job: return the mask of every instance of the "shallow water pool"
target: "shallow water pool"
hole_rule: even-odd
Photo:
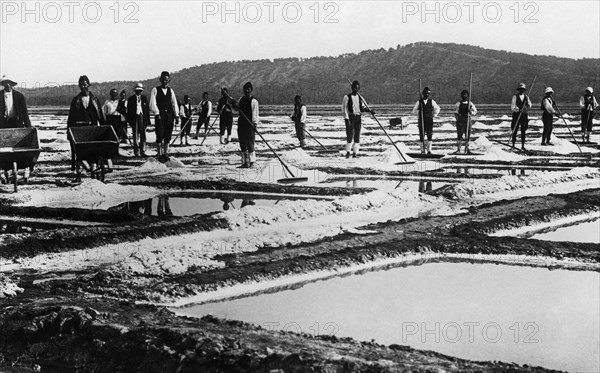
[[[299,331],[314,334],[334,334],[339,337],[352,337],[358,340],[374,340],[378,343],[408,345],[415,348],[431,350],[471,360],[497,360],[574,371],[597,371],[599,366],[600,332],[600,274],[596,272],[583,272],[491,264],[447,263],[431,263],[420,266],[402,267],[309,283],[295,290],[287,290],[243,298],[176,309],[177,313],[198,317],[208,314],[255,323],[266,328]]]
[[[542,232],[534,234],[530,238],[542,240],[553,241],[589,242],[600,244],[600,219],[594,219],[596,220],[587,221],[572,225],[552,228],[552,230]]]

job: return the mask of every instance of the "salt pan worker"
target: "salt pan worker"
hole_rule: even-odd
[[[306,106],[302,102],[302,98],[300,95],[296,95],[294,99],[295,101],[294,110],[293,114],[291,118],[294,121],[296,134],[298,139],[300,143],[300,147],[305,147],[305,125],[307,114],[307,110]]]
[[[342,106],[342,112],[344,117],[346,132],[346,158],[350,158],[350,153],[351,149],[353,158],[357,158],[360,147],[360,136],[362,124],[361,117],[361,112],[371,112],[363,101],[359,95],[360,83],[356,80],[351,83],[352,92],[343,97]]]
[[[180,145],[183,145],[185,139],[185,146],[189,145],[188,141],[188,137],[190,134],[193,120],[192,115],[194,110],[191,105],[190,100],[191,102],[189,95],[185,94],[183,99],[183,103],[180,105],[180,109],[179,111],[180,115],[181,123]]]
[[[145,149],[146,139],[146,128],[150,123],[150,113],[148,100],[146,96],[142,94],[144,87],[142,83],[137,83],[134,88],[135,94],[129,97],[127,101],[127,120],[132,128],[133,136],[133,147],[135,157],[139,156],[146,157]]]
[[[231,141],[231,137],[233,121],[232,102],[230,102],[228,94],[228,89],[224,87],[221,89],[222,97],[218,100],[217,111],[219,114],[220,140],[220,144],[227,144]]]
[[[471,154],[468,142],[470,138],[472,117],[477,114],[477,110],[474,104],[469,99],[469,91],[464,89],[461,93],[461,100],[456,103],[454,115],[456,120],[457,138],[457,150],[455,154],[461,154],[461,147],[463,140],[465,143],[465,154]]]
[[[89,91],[90,81],[86,75],[79,76],[78,85],[80,89],[80,93],[72,99],[67,122],[67,129],[78,126],[91,126],[104,125],[104,119],[99,101],[97,97],[93,93]],[[71,150],[71,167],[72,171],[76,171],[76,177],[75,181],[81,181],[81,171],[79,163],[76,162],[74,145],[68,131],[67,132],[67,137],[70,142]]]
[[[0,84],[3,88],[3,96],[0,100],[0,128],[22,128],[31,127],[31,123],[29,117],[25,98],[23,94],[13,89],[18,83],[4,76],[0,80]]]
[[[542,146],[549,145],[549,146],[553,145],[550,141],[551,136],[553,128],[553,117],[558,115],[554,98],[551,96],[554,92],[550,86],[545,89],[545,95],[541,103],[541,108],[543,111],[542,115],[543,129],[541,144]]]
[[[256,134],[255,129],[259,121],[259,103],[252,95],[253,87],[251,82],[246,82],[243,87],[244,95],[239,101],[235,107],[241,112],[238,121],[238,136],[240,145],[242,161],[240,168],[252,168],[256,161],[255,148],[255,138]]]
[[[512,135],[511,139],[513,148],[515,146],[517,134],[517,131],[520,127],[522,148],[524,151],[525,149],[526,131],[528,127],[528,111],[532,106],[530,98],[525,94],[526,86],[524,83],[520,83],[517,89],[517,93],[513,96],[511,104],[512,117],[511,126]]]
[[[425,87],[422,92],[420,100],[415,105],[412,111],[412,115],[418,115],[418,123],[419,133],[420,149],[422,154],[431,154],[432,150],[432,145],[433,123],[434,117],[437,117],[441,109],[437,103],[431,98],[431,90],[429,87]],[[425,142],[425,133],[428,139]]]
[[[580,99],[581,115],[581,122],[582,138],[583,142],[590,142],[590,136],[592,132],[593,121],[594,117],[594,110],[598,104],[595,97],[593,95],[593,87],[587,87],[584,94]]]
[[[106,124],[112,126],[115,133],[119,137],[120,131],[121,114],[118,112],[119,100],[117,89],[113,88],[109,92],[110,98],[105,101],[102,107],[102,112],[105,119]]]
[[[150,111],[155,117],[155,126],[157,149],[157,159],[162,162],[168,161],[169,145],[172,136],[174,124],[179,124],[179,109],[175,92],[168,85],[171,79],[168,71],[162,71],[160,78],[160,86],[153,88],[150,95]]]
[[[200,129],[203,125],[205,126],[204,133],[208,132],[210,123],[210,117],[212,113],[212,102],[208,100],[209,95],[208,92],[204,92],[202,100],[198,105],[197,109],[199,113],[198,123],[196,129],[196,138],[198,138]]]

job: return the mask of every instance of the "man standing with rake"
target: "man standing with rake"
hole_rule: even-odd
[[[157,149],[157,159],[162,162],[168,161],[169,144],[173,133],[174,121],[177,125],[179,122],[179,108],[174,90],[168,86],[171,79],[168,71],[162,71],[160,78],[161,85],[152,89],[150,97],[150,111],[155,117],[155,126]]]
[[[352,93],[345,95],[342,102],[342,110],[344,117],[346,132],[346,158],[350,158],[350,152],[352,149],[352,157],[357,158],[360,147],[360,136],[362,123],[361,118],[361,112],[370,112],[359,96],[360,83],[356,80],[351,83]]]
[[[513,149],[515,146],[517,134],[517,129],[520,128],[521,136],[522,150],[525,150],[525,145],[526,131],[528,127],[528,109],[532,107],[531,99],[525,94],[526,86],[524,83],[520,83],[517,89],[517,93],[513,96],[511,104],[512,116],[511,126],[512,134],[511,139]]]
[[[598,104],[593,94],[593,87],[587,87],[584,95],[580,98],[581,116],[581,120],[582,138],[583,142],[590,142],[590,136],[592,132],[592,128],[594,116],[594,110]]]

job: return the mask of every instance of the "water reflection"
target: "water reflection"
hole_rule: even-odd
[[[599,276],[598,272],[582,272],[490,264],[446,263],[433,263],[418,267],[407,267],[335,278],[306,284],[301,288],[178,309],[178,313],[196,317],[211,314],[220,317],[250,322],[283,330],[300,331],[366,340],[375,339],[378,343],[408,345],[415,348],[431,350],[472,360],[498,360],[575,371],[596,371],[599,363],[600,320],[598,316],[600,300]]]
[[[165,195],[154,198],[140,201],[127,202],[111,209],[150,216],[167,217],[177,216],[177,217],[225,211],[232,209],[236,209],[235,199],[235,195],[224,195],[219,197],[209,198],[188,198],[167,196]],[[256,199],[245,196],[244,198],[240,197],[236,199],[241,200],[240,208],[257,205],[264,206],[272,206],[281,201],[286,199]]]

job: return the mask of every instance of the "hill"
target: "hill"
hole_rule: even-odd
[[[361,92],[369,102],[378,104],[407,103],[415,102],[418,97],[419,81],[432,88],[436,100],[440,103],[451,103],[456,101],[462,89],[468,88],[469,72],[473,72],[473,101],[481,103],[509,103],[518,83],[525,82],[529,88],[533,76],[538,75],[532,94],[533,100],[542,99],[544,87],[552,85],[559,103],[576,103],[586,87],[593,84],[594,75],[600,68],[600,59],[575,59],[533,55],[488,49],[469,45],[420,42],[388,49],[368,50],[355,54],[346,54],[335,57],[289,58],[270,60],[256,60],[228,61],[195,66],[172,73],[172,86],[180,97],[188,93],[196,104],[204,91],[209,91],[212,102],[220,98],[219,87],[228,86],[234,97],[240,96],[242,84],[251,80],[255,88],[254,94],[262,104],[292,104],[294,95],[301,94],[307,104],[337,104],[350,89],[346,79],[359,80],[362,87]],[[68,105],[71,99],[78,91],[76,85],[25,90],[30,106],[49,105]],[[110,88],[126,89],[130,95],[134,81],[115,81],[94,84],[91,90],[105,100]],[[158,78],[151,78],[143,81],[149,94],[150,87],[158,85]]]

